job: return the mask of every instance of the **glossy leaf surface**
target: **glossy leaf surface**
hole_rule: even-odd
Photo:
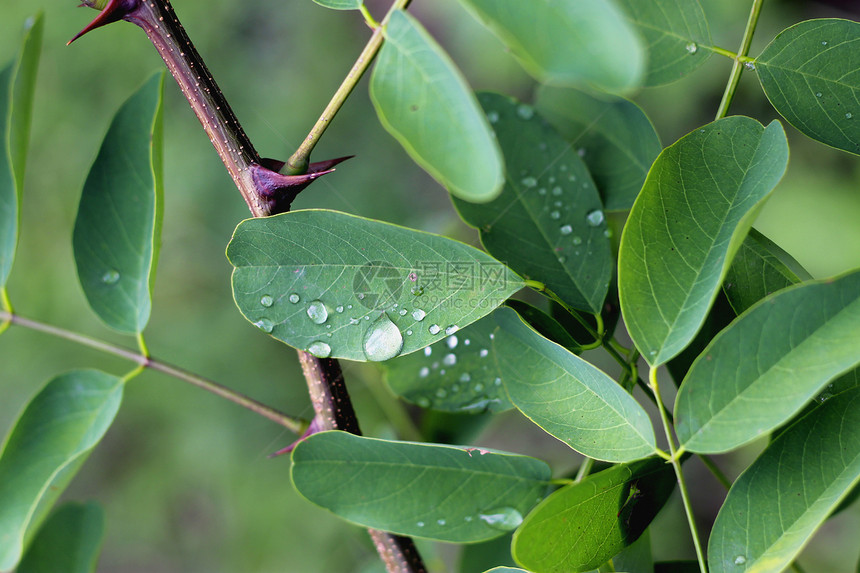
[[[114,118],[84,185],[74,230],[73,243],[79,279],[91,307],[108,326],[121,332],[132,334],[141,332],[148,322],[151,309],[151,297],[160,242],[162,203],[162,93],[164,73],[158,73],[148,80],[120,109]]]
[[[440,340],[484,316],[523,286],[523,281],[501,263],[477,249],[451,239],[332,211],[311,210],[290,212],[270,218],[245,220],[238,226],[226,253],[234,266],[233,287],[235,301],[248,320],[281,341],[316,355],[363,361],[380,361],[413,352]]]
[[[43,19],[40,13],[29,25],[22,41],[20,52],[16,59],[0,72],[0,290],[4,287],[9,275],[17,246],[20,200],[23,188],[32,112],[32,101],[42,42]]]
[[[557,0],[460,0],[462,4],[498,37],[520,61],[527,71],[543,83],[562,85],[593,84],[607,91],[618,92],[636,87],[642,79],[645,65],[645,55],[641,40],[622,12],[612,2],[605,0],[590,0],[586,2],[561,2]]]
[[[364,4],[363,0],[312,0],[316,3],[327,8],[338,10],[355,10],[360,8]]]
[[[623,462],[645,457],[653,453],[656,446],[654,432],[647,414],[637,402],[606,374],[562,347],[544,338],[531,328],[511,309],[501,308],[492,314],[498,326],[492,343],[503,382],[514,405],[525,415],[544,430],[582,454],[599,460]]]
[[[70,503],[59,508],[42,526],[28,548],[15,573],[93,573],[96,569],[104,532],[104,512],[95,502],[84,504]]]
[[[639,538],[668,499],[675,487],[676,479],[672,466],[661,459],[649,459],[626,465],[619,465],[590,476],[579,483],[568,485],[551,494],[530,513],[514,535],[513,554],[519,564],[531,570],[550,573],[581,572],[597,568]]]
[[[768,98],[777,111],[791,124],[809,137],[851,153],[860,154],[860,60],[860,22],[836,19],[817,19],[799,23],[781,32],[764,50],[755,62],[757,73]]]
[[[474,542],[494,538],[516,528],[525,514],[542,498],[550,477],[550,469],[546,464],[534,458],[474,448],[381,440],[334,431],[315,434],[299,443],[293,453],[292,479],[297,490],[311,501],[354,523],[400,534],[454,542]]]
[[[387,382],[393,392],[422,407],[445,411],[478,414],[488,410],[498,412],[512,408],[502,384],[496,362],[491,354],[492,342],[490,335],[497,325],[491,317],[485,317],[419,352],[396,358],[385,363]]]
[[[702,453],[715,453],[731,450],[760,436],[786,421],[815,396],[831,380],[860,364],[860,271],[835,280],[806,284],[771,296],[754,307],[718,335],[694,363],[680,388],[675,410],[675,429],[682,446],[691,451]],[[752,350],[756,359],[748,359]]]
[[[646,2],[639,0],[618,0],[647,46],[648,62],[647,71],[644,83],[648,86],[656,86],[672,82],[682,78],[704,64],[711,55],[711,39],[705,14],[698,0],[650,0]]]
[[[653,165],[623,232],[619,255],[619,290],[622,312],[631,337],[649,364],[659,365],[677,355],[693,338],[703,322],[722,282],[723,275],[763,202],[772,191],[786,169],[788,150],[785,134],[778,122],[773,122],[766,128],[753,119],[735,116],[719,120],[694,131],[663,151]]]
[[[813,278],[791,256],[766,237],[754,229],[750,229],[749,233],[736,254],[726,274],[723,289],[736,314],[740,314],[767,295],[786,287]]]
[[[385,129],[395,137],[414,160],[454,195],[471,202],[485,202],[497,197],[504,183],[504,163],[488,122],[464,78],[445,52],[411,16],[402,11],[395,11],[386,26],[385,41],[371,77],[370,93],[379,118]]]
[[[508,168],[507,180],[502,194],[489,204],[477,205],[454,199],[454,204],[463,219],[480,231],[481,240],[487,251],[525,277],[542,282],[574,308],[598,313],[607,292],[613,265],[605,218],[599,196],[586,167],[573,148],[529,106],[497,94],[480,94],[480,100],[492,122]]]
[[[573,89],[542,86],[538,92],[537,108],[559,131],[584,160],[597,186],[606,209],[612,211],[626,210],[630,209],[644,182],[649,169],[663,148],[652,124],[641,108],[631,101],[621,98],[599,99],[585,92]]]
[[[860,479],[860,389],[837,395],[795,424],[774,441],[754,463],[736,481],[718,515],[709,541],[708,556],[710,571],[716,573],[782,571],[794,558],[839,502]]]
[[[100,440],[112,422],[120,404],[123,390],[123,380],[95,370],[79,370],[60,375],[51,380],[29,403],[13,427],[0,454],[0,570],[6,570],[14,566],[21,555],[25,535],[37,508],[44,498],[58,495],[57,482],[67,483],[69,476],[59,479],[65,469],[87,454]]]

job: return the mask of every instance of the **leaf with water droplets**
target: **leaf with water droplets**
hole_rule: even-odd
[[[500,412],[512,407],[503,388],[495,360],[491,355],[492,343],[490,335],[496,326],[491,317],[485,317],[417,353],[397,358],[386,363],[386,379],[393,392],[422,407],[443,411],[480,414],[486,411]]]
[[[636,401],[605,373],[558,345],[544,338],[523,322],[513,310],[502,307],[491,315],[499,327],[494,334],[493,347],[503,382],[514,405],[525,415],[544,430],[582,454],[596,459],[615,462],[632,461],[655,453],[656,444],[654,432],[647,414]]]
[[[9,275],[17,246],[19,218],[20,213],[19,206],[23,187],[32,112],[33,97],[42,41],[43,18],[40,13],[27,30],[22,40],[19,56],[0,72],[0,290],[4,287]]]
[[[765,127],[749,117],[733,116],[716,121],[688,134],[663,151],[654,163],[625,225],[619,250],[618,281],[622,314],[631,337],[649,365],[658,365],[670,360],[688,345],[703,323],[721,285],[723,276],[764,201],[784,174],[788,159],[788,146],[782,126],[775,121]]]
[[[361,437],[338,431],[317,433],[299,443],[293,452],[292,481],[297,490],[310,501],[353,523],[400,534],[452,542],[467,543],[495,538],[517,527],[526,513],[544,496],[551,475],[549,467],[543,462],[533,458],[478,448],[392,441]]]
[[[413,159],[451,193],[467,201],[483,202],[496,198],[504,182],[504,163],[491,129],[465,79],[444,51],[412,16],[398,9],[391,16],[385,28],[386,41],[379,55],[370,80],[370,94],[382,126],[397,139]]]
[[[712,54],[711,45],[711,38],[705,14],[698,0],[650,0],[646,2],[639,0],[618,0],[621,6],[626,12],[630,21],[634,25],[646,44],[648,56],[647,74],[644,82],[646,86],[656,86],[672,82],[682,78],[704,64]]]
[[[786,252],[755,229],[751,229],[735,256],[726,274],[723,289],[736,314],[740,314],[767,295],[786,287],[812,278],[806,270]]]
[[[504,43],[520,61],[525,69],[542,82],[557,85],[572,85],[591,84],[610,92],[619,92],[636,87],[641,81],[645,65],[645,54],[640,37],[621,11],[609,0],[590,0],[586,2],[560,2],[553,0],[460,0],[463,5]]]
[[[860,23],[842,19],[817,19],[799,23],[779,33],[755,61],[755,68],[765,93],[773,106],[788,122],[808,136],[829,145],[854,154],[860,154],[860,61]]]
[[[674,489],[676,480],[673,468],[662,459],[652,458],[630,464],[618,465],[589,476],[581,482],[563,487],[549,496],[528,515],[513,537],[512,552],[517,562],[535,571],[554,571],[577,572],[595,569],[610,559],[639,538],[666,502]]]
[[[566,302],[576,308],[590,312],[599,312],[606,295],[614,264],[599,196],[586,167],[574,149],[529,106],[498,94],[484,93],[479,95],[479,100],[493,120],[499,143],[503,149],[508,170],[507,182],[501,195],[489,204],[476,205],[453,198],[455,207],[466,222],[479,229],[482,243],[488,251],[527,278],[541,281]]]
[[[860,270],[837,279],[804,284],[775,294],[758,303],[719,334],[695,361],[680,388],[675,408],[675,429],[682,446],[688,450],[700,453],[718,453],[732,450],[765,434],[791,418],[831,380],[860,364]],[[755,350],[755,360],[744,359],[751,348]]]
[[[713,573],[736,573],[740,571],[782,571],[788,566],[840,502],[860,480],[860,387],[833,397],[782,433],[734,483],[715,521],[708,547],[709,570]]]
[[[583,152],[582,158],[587,166],[598,188],[605,208],[610,211],[629,210],[644,183],[649,168],[662,149],[659,138],[651,122],[642,109],[629,100],[604,96],[600,98],[575,89],[540,86],[538,93],[537,109],[552,123],[574,148]]]
[[[73,238],[74,253],[79,279],[90,306],[109,327],[128,334],[141,333],[150,318],[151,298],[159,250],[163,203],[162,152],[162,97],[164,73],[158,73],[153,76],[132,96],[125,102],[115,116],[85,182],[76,219]]]
[[[98,443],[111,424],[120,405],[124,385],[122,379],[94,370],[78,370],[59,375],[50,381],[29,403],[14,425],[0,453],[0,566],[0,570],[5,571],[13,567],[20,557],[26,536],[60,494],[91,449]]]
[[[233,275],[234,299],[249,322],[287,344],[316,355],[363,361],[379,361],[414,352],[438,341],[488,314],[524,285],[522,280],[503,264],[475,248],[447,238],[332,211],[312,210],[291,212],[269,218],[245,220],[237,228],[226,254],[235,268]]]
[[[104,533],[104,513],[100,506],[93,501],[86,504],[68,503],[59,508],[42,526],[27,549],[15,573],[95,573]]]

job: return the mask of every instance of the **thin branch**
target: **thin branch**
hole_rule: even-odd
[[[718,109],[715,119],[720,119],[726,116],[744,68],[748,66],[753,66],[751,60],[747,57],[757,24],[764,0],[753,0],[753,4],[751,10],[742,41],[734,62],[726,88]]]

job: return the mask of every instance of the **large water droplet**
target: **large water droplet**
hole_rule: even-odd
[[[114,285],[119,281],[120,277],[120,273],[115,270],[108,270],[103,274],[101,279],[103,283],[110,285]]]
[[[320,341],[314,341],[308,346],[307,351],[311,354],[319,358],[328,358],[331,354],[331,349],[330,345],[324,342]]]
[[[299,302],[300,301],[300,297],[297,293],[293,293],[289,295],[288,299],[291,303],[295,304]]]
[[[328,311],[324,303],[318,300],[310,302],[306,312],[310,319],[316,324],[321,324],[325,323],[328,317]]]
[[[693,55],[697,53],[698,49],[698,45],[694,42],[689,42],[691,43],[686,44],[685,48],[688,53],[688,54]]]
[[[589,212],[586,216],[586,220],[589,225],[593,227],[598,226],[604,222],[605,216],[602,210],[597,209]]]
[[[492,528],[504,531],[510,531],[517,528],[522,522],[523,518],[520,512],[514,508],[506,507],[494,509],[480,515],[479,518]]]
[[[417,309],[412,312],[412,318],[416,321],[421,321],[425,318],[426,314],[427,313],[423,310],[421,309]]]
[[[401,333],[397,326],[384,314],[372,324],[365,335],[364,342],[364,353],[368,360],[373,361],[384,361],[395,357],[399,355],[403,347],[403,338]]]
[[[268,295],[263,295],[260,300],[260,304],[265,307],[270,307],[274,304],[274,300],[272,296]]]
[[[266,318],[262,318],[257,321],[253,324],[260,329],[267,333],[271,333],[274,327],[274,323],[270,319]]]
[[[517,115],[521,118],[525,120],[530,120],[534,115],[534,109],[530,106],[526,104],[520,104],[517,109]]]
[[[438,334],[441,330],[441,328],[436,324],[434,324],[429,327],[429,330],[430,334],[434,335]]]
[[[573,229],[571,225],[565,225],[560,228],[560,233],[563,235],[570,235],[573,231]]]

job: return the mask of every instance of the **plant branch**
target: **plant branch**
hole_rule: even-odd
[[[384,28],[392,13],[397,10],[407,8],[412,0],[396,0],[391,7],[380,25],[376,26],[370,38],[356,61],[309,133],[294,154],[288,160],[280,172],[292,175],[299,175],[307,172],[310,162],[310,155],[329,125],[343,105],[376,56],[384,41]]]
[[[0,321],[5,322],[48,334],[63,339],[137,363],[139,368],[124,377],[124,379],[129,379],[146,368],[158,371],[203,389],[266,418],[284,427],[297,434],[301,433],[307,425],[304,421],[292,417],[219,384],[144,355],[82,334],[26,318],[4,311],[0,311]]]
[[[751,10],[742,41],[734,62],[725,91],[719,106],[715,119],[719,119],[726,116],[743,71],[744,67],[752,65],[752,61],[747,57],[757,24],[764,0],[753,0],[753,4]]]

